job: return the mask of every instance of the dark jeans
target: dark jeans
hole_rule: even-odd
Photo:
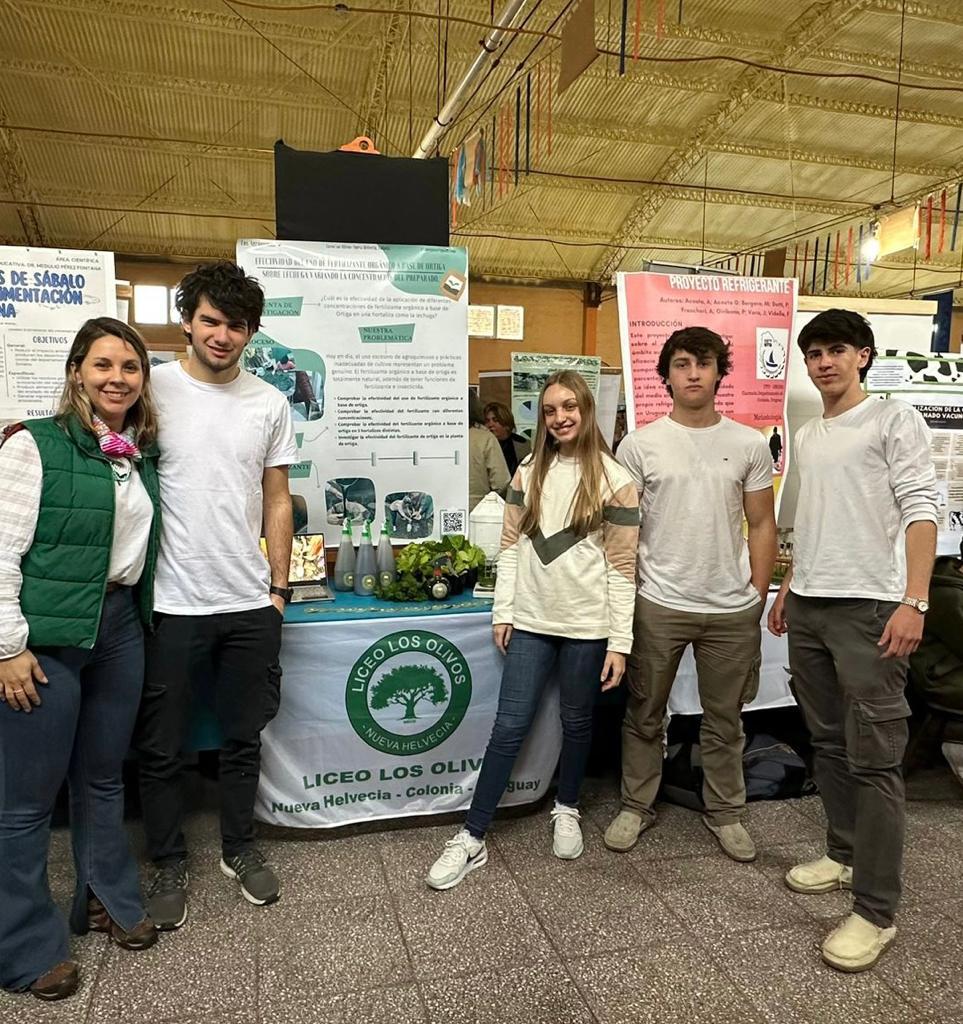
[[[872,600],[803,597],[790,592],[785,605],[789,630],[789,656],[794,692],[811,735],[814,752],[814,774],[828,818],[827,851],[830,857],[853,868],[854,911],[878,927],[891,926],[901,893],[901,868],[905,822],[905,799],[902,761],[907,741],[910,709],[904,694],[908,660],[883,657],[878,641],[897,603]]]
[[[250,848],[254,842],[253,812],[260,771],[260,731],[275,716],[279,701],[280,670],[277,663],[280,646],[282,617],[272,604],[255,610],[199,616],[159,615],[154,633],[147,637],[146,673],[136,741],[139,763],[142,806],[148,853],[156,864],[176,862],[188,855],[183,830],[182,753],[189,730],[193,688],[201,680],[210,680],[214,689],[214,711],[223,738],[220,753],[220,816],[223,855],[228,859]]]
[[[46,877],[51,817],[58,791],[66,777],[69,783],[71,828],[76,876],[76,888],[70,924],[77,933],[87,932],[87,889],[101,899],[112,919],[128,930],[145,917],[136,864],[130,853],[123,821],[124,801],[122,766],[134,727],[143,679],[143,633],[131,589],[121,588],[107,594],[97,639],[93,648],[38,648],[34,650],[49,683],[37,686],[42,703],[29,714],[0,705],[0,986],[13,989],[24,988],[69,956],[67,926],[52,899]]]
[[[607,648],[607,640],[577,640],[516,630],[511,636],[502,676],[497,713],[466,822],[466,828],[476,839],[484,836],[506,787],[516,758],[533,722],[545,686],[554,669],[559,681],[563,743],[560,757],[557,800],[568,806],[576,806],[591,746],[593,708],[601,685],[600,678]]]

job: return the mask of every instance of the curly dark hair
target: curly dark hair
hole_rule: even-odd
[[[716,361],[719,377],[716,383],[716,392],[723,378],[731,371],[731,358],[730,347],[719,334],[705,327],[694,326],[675,331],[666,341],[661,351],[657,366],[657,371],[670,396],[672,391],[668,381],[671,360],[677,352],[684,351],[700,359],[713,356]]]
[[[866,365],[859,370],[860,382],[864,381],[877,353],[874,335],[870,324],[862,315],[850,310],[834,308],[819,313],[807,324],[803,327],[798,336],[797,343],[804,356],[812,343],[841,343],[852,346],[858,351],[869,347],[870,353]]]
[[[244,269],[229,260],[215,263],[199,265],[194,271],[183,278],[177,288],[175,299],[176,308],[184,320],[191,321],[201,299],[205,298],[217,309],[231,319],[243,320],[252,334],[258,330],[264,306],[264,293],[257,280],[245,275]]]

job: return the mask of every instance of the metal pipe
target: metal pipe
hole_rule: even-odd
[[[413,158],[423,159],[428,157],[440,139],[447,131],[463,97],[499,48],[506,34],[505,29],[511,27],[528,0],[510,0],[495,19],[494,26],[485,38],[479,43],[481,50],[459,83],[454,87],[439,113],[434,118],[431,126],[413,153]]]

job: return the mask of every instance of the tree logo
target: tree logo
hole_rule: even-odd
[[[405,630],[387,635],[370,646],[353,665],[348,677],[346,691],[346,710],[353,728],[364,742],[380,752],[403,756],[420,754],[437,746],[450,736],[462,722],[471,698],[471,676],[467,659],[458,648],[443,636],[422,630]]]

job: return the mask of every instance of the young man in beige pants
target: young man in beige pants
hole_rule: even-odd
[[[812,737],[815,775],[828,820],[826,856],[791,868],[785,879],[790,889],[808,894],[853,889],[853,912],[822,942],[823,961],[844,972],[870,969],[896,936],[894,917],[900,894],[905,808],[902,762],[907,740],[910,709],[904,694],[908,662],[922,636],[936,543],[937,491],[927,426],[917,410],[897,400],[875,401],[860,387],[876,353],[871,326],[855,312],[835,309],[820,313],[801,330],[798,340],[810,378],[822,396],[823,414],[802,425],[793,444],[801,481],[794,525],[794,559],[767,622],[774,635],[789,631],[789,660],[795,694]]]
[[[700,740],[704,770],[704,823],[730,858],[749,862],[756,857],[754,843],[741,822],[744,805],[742,706],[756,696],[760,658],[760,623],[776,554],[771,452],[762,433],[722,416],[715,408],[715,395],[730,366],[730,350],[721,337],[704,327],[689,327],[670,335],[660,355],[657,369],[673,400],[672,412],[625,437],[617,457],[634,477],[642,498],[633,650],[628,661],[629,696],[622,732],[622,807],[604,835],[605,845],[622,853],[634,847],[640,833],[655,822],[654,804],[661,779],[665,712],[672,684],[686,646],[693,645],[703,712]],[[747,545],[742,529],[744,515],[749,525]]]

